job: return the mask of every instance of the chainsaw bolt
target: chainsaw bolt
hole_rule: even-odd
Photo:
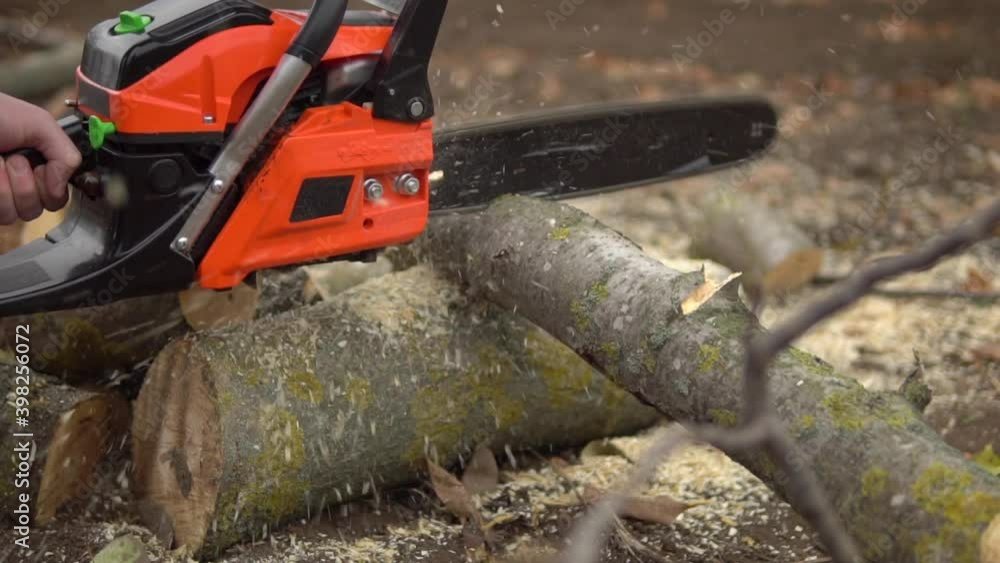
[[[365,194],[366,199],[370,201],[377,201],[383,198],[385,192],[384,187],[381,182],[374,178],[369,178],[364,182]]]
[[[173,248],[178,251],[183,252],[187,251],[189,247],[189,241],[186,237],[182,237],[174,240]]]
[[[211,184],[211,191],[215,193],[221,193],[224,186],[224,182],[220,179],[215,179]]]
[[[425,105],[423,100],[419,98],[415,98],[409,101],[408,110],[412,118],[420,118],[424,115],[425,111]]]
[[[406,173],[396,178],[395,183],[395,188],[398,193],[408,196],[413,196],[420,192],[421,185],[420,180],[412,174]]]

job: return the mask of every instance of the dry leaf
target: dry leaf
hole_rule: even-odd
[[[467,491],[473,495],[494,490],[499,484],[499,470],[492,452],[486,445],[480,445],[475,451],[462,477],[462,483]]]
[[[970,267],[967,271],[967,278],[962,287],[963,290],[972,293],[985,293],[993,290],[992,280],[975,268]]]
[[[428,458],[427,463],[432,486],[437,496],[451,513],[462,519],[480,520],[480,516],[472,496],[461,482],[453,475]]]
[[[181,311],[185,319],[192,330],[199,332],[252,320],[256,312],[259,295],[258,290],[246,284],[240,284],[230,290],[226,291],[217,291],[198,287],[194,287],[178,294]]]
[[[976,359],[982,361],[1000,363],[1000,342],[991,342],[976,347],[971,350]]]
[[[618,516],[646,522],[668,525],[674,522],[678,516],[691,507],[690,505],[680,502],[666,495],[652,497],[638,496],[627,496]],[[583,496],[584,500],[589,504],[594,504],[604,497],[606,493],[587,484]]]

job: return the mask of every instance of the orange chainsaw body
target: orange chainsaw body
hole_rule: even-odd
[[[197,267],[197,281],[205,288],[224,289],[240,283],[246,276],[258,270],[353,255],[412,240],[425,228],[429,211],[428,174],[434,157],[431,122],[405,123],[374,118],[370,109],[347,102],[308,108],[289,130],[278,131],[280,139],[243,191],[237,206]],[[124,90],[112,90],[94,83],[78,70],[78,84],[107,96],[107,115],[81,102],[80,111],[114,123],[119,135],[223,134],[238,122],[304,22],[305,12],[274,10],[271,25],[236,27],[207,37]],[[392,33],[392,26],[344,24],[320,64],[328,68],[348,59],[376,55],[384,49]],[[422,182],[417,195],[403,195],[392,189],[396,178],[410,173]],[[375,202],[365,199],[364,182],[373,178],[385,185],[384,196]],[[303,189],[314,203],[319,201],[322,213],[301,212]]]

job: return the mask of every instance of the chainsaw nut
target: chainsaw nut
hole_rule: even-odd
[[[425,105],[422,99],[418,98],[415,98],[409,101],[408,108],[409,113],[412,118],[417,119],[422,118],[425,112]]]
[[[364,182],[365,194],[366,199],[370,201],[379,201],[384,195],[384,187],[381,182],[374,178],[369,178]]]
[[[420,180],[412,174],[406,173],[396,178],[394,186],[396,191],[402,195],[411,196],[417,195],[419,193],[421,186]]]

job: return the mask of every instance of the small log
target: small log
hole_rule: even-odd
[[[301,305],[305,277],[299,277],[283,285],[276,282],[283,274],[274,270],[259,274],[264,294],[258,297],[258,291],[244,284],[224,293],[197,289],[177,294],[171,293],[128,299],[103,305],[98,304],[111,297],[100,292],[93,297],[95,305],[78,309],[0,318],[0,350],[11,350],[15,343],[16,326],[27,323],[31,328],[32,344],[31,367],[37,371],[58,377],[72,385],[97,388],[117,372],[129,372],[153,358],[168,342],[192,330],[205,330],[230,323],[247,321],[266,307],[268,314],[275,314],[287,308]]]
[[[743,408],[744,341],[764,331],[728,284],[693,309],[685,302],[704,282],[702,274],[675,272],[643,254],[635,244],[575,208],[510,196],[476,215],[436,219],[421,244],[440,269],[463,281],[472,292],[526,317],[586,358],[617,383],[673,420],[736,425]],[[1000,480],[946,444],[900,394],[870,391],[810,354],[790,348],[772,363],[768,373],[776,412],[799,449],[795,465],[813,468],[842,520],[868,561],[939,561],[974,562],[982,534],[1000,508]],[[804,505],[787,477],[760,451],[734,457],[798,509]]]
[[[25,413],[15,410],[17,395],[15,391],[23,383],[11,357],[0,354],[0,396],[4,397],[3,409],[0,413],[0,450],[3,460],[0,464],[0,506],[7,507],[0,516],[0,521],[14,523],[14,509],[21,505],[20,495],[29,494],[28,506],[33,525],[44,525],[50,522],[60,508],[72,501],[87,501],[110,472],[109,458],[125,461],[123,449],[128,423],[129,403],[116,393],[94,394],[64,386],[52,378],[34,373],[28,375],[27,426],[17,425],[17,418]],[[30,433],[31,437],[15,436],[15,433]],[[19,459],[23,452],[28,460]]]
[[[58,377],[70,384],[81,386],[99,386],[114,370],[127,371],[150,358],[172,339],[189,331],[175,293],[129,299],[104,305],[96,305],[102,294],[95,295],[95,306],[72,310],[17,316],[0,319],[0,349],[12,350],[16,343],[16,326],[30,325],[32,350],[31,367],[37,371]]]
[[[484,442],[495,450],[556,447],[585,443],[593,438],[636,431],[653,423],[659,416],[619,390],[552,338],[517,317],[465,301],[457,290],[421,268],[377,278],[318,305],[222,331],[190,336],[168,346],[154,362],[135,407],[133,426],[134,486],[143,519],[166,545],[185,546],[203,556],[213,556],[235,542],[260,536],[268,529],[292,518],[317,513],[324,505],[346,501],[415,481],[424,469],[424,456],[432,452],[446,465]]]
[[[692,238],[690,255],[712,260],[743,274],[742,280],[748,293],[769,295],[793,290],[809,282],[818,273],[822,263],[822,252],[799,228],[776,211],[743,194],[733,191],[709,195],[703,200],[698,217],[692,220],[689,229]]]

